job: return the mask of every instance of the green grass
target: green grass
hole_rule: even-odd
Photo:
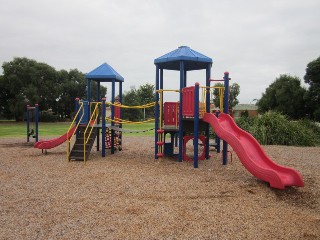
[[[9,137],[26,137],[26,122],[7,122],[2,121],[4,122],[0,122],[0,138]],[[70,122],[47,123],[39,122],[39,139],[48,136],[58,136],[66,133],[70,125]],[[148,130],[154,127],[154,123],[145,123],[143,124],[124,124],[122,129],[135,130],[139,131],[144,130]],[[154,136],[154,130],[151,131],[135,133],[124,133],[124,136]]]
[[[0,122],[0,137],[21,137],[26,136],[26,131],[27,127],[26,122]],[[56,136],[64,134],[68,129],[70,125],[70,123],[61,122],[57,123],[41,123],[43,122],[39,123],[39,136],[43,137],[44,136]],[[33,128],[33,125],[31,125],[30,128]]]
[[[152,123],[136,124],[123,124],[122,128],[128,130],[136,131],[149,130],[154,128],[154,122],[150,122]],[[123,135],[126,136],[154,136],[154,130],[150,130],[152,131],[140,132],[136,133],[132,133],[124,132]]]

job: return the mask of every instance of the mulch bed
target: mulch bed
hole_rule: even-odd
[[[304,148],[300,147],[268,146],[264,147],[269,156],[279,164],[294,168],[301,172],[305,182],[305,187],[301,188],[292,187],[281,190],[271,189],[267,183],[260,181],[248,173],[234,153],[233,162],[224,167],[221,163],[221,155],[213,152],[210,160],[199,162],[199,169],[194,169],[191,163],[185,162],[179,163],[174,159],[166,158],[154,161],[154,139],[150,137],[125,137],[123,151],[102,158],[99,152],[93,151],[87,163],[66,161],[66,145],[51,150],[45,155],[19,138],[2,138],[0,142],[0,239],[292,239],[320,239],[320,147]]]

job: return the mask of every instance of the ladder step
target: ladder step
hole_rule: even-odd
[[[69,158],[71,160],[84,160],[84,143],[83,132],[81,136],[81,133],[80,133],[77,138],[73,147],[70,153]],[[97,135],[95,131],[94,131],[88,139],[88,143],[87,141],[85,152],[86,150],[86,158],[87,160],[89,156]]]
[[[70,160],[79,160],[84,161],[84,160],[83,156],[70,156]]]

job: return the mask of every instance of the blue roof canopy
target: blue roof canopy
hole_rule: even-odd
[[[124,80],[124,78],[115,70],[109,65],[106,63],[104,63],[98,67],[87,74],[84,76],[88,79],[89,79],[101,82],[110,82],[115,79],[116,82],[123,82]]]
[[[159,67],[160,68],[170,70],[180,70],[180,61],[184,61],[185,66],[184,66],[186,71],[193,70],[207,69],[208,64],[212,63],[212,59],[194,50],[187,46],[180,46],[179,48],[164,55],[154,60],[154,64],[158,65]]]

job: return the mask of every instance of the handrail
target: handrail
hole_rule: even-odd
[[[200,109],[200,115],[202,116],[204,114],[205,110],[204,111],[204,106],[206,102],[206,98],[205,95],[208,91],[209,92],[211,93],[213,89],[218,89],[219,103],[219,108],[222,109],[223,109],[223,103],[225,87],[221,86],[200,86],[201,89],[203,89],[202,98],[201,102],[199,103],[201,104]]]
[[[80,102],[79,104],[79,108],[67,132],[67,160],[70,161],[69,157],[70,151],[70,142],[71,142],[75,132],[77,130],[84,115],[84,111],[83,102]],[[75,122],[78,117],[81,110],[82,110],[82,115],[81,115],[79,120],[70,138],[69,140],[69,133],[71,130]]]
[[[120,103],[114,102],[116,103],[106,102],[106,104],[107,104],[118,107],[123,108],[147,108],[155,106],[155,102],[148,103],[143,105],[137,105],[133,106],[123,105]]]
[[[155,92],[160,92],[158,93],[163,92],[180,92],[180,90],[176,90],[166,89],[160,89]]]
[[[105,117],[106,121],[117,122],[117,123],[130,124],[141,124],[154,121],[155,120],[154,118],[142,121],[136,121],[138,122],[121,119],[118,119],[118,118],[114,120],[112,118],[106,117],[106,119]]]
[[[99,116],[99,110],[98,106],[102,103],[100,102],[96,102],[95,105],[95,107],[92,113],[85,130],[83,134],[84,134],[84,162],[86,162],[86,145],[88,142],[92,133],[93,129],[93,127],[96,123]],[[87,131],[88,131],[89,126],[91,126],[91,128],[87,137],[86,136]]]

